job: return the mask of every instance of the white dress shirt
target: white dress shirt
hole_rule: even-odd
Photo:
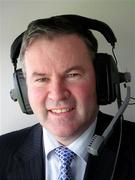
[[[75,159],[74,158],[71,164],[72,173],[74,178],[74,180],[83,180],[84,175],[86,166],[87,164],[88,153],[87,150],[88,145],[90,142],[91,138],[93,135],[95,130],[96,124],[96,119],[91,126],[78,138],[72,143],[68,146],[67,147],[71,150],[77,155]],[[51,133],[49,133],[44,127],[43,130],[43,138],[45,157],[45,165],[46,169],[45,172],[46,180],[57,180],[59,173],[60,163],[58,158],[54,151],[54,149],[60,146],[61,146],[56,140]]]

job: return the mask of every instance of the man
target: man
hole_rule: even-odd
[[[44,20],[38,20],[31,23],[24,35],[20,55],[23,65],[23,69],[27,84],[29,101],[33,111],[40,123],[32,127],[8,134],[4,135],[0,138],[0,180],[39,180],[43,179],[50,180],[55,180],[59,178],[60,174],[61,164],[56,152],[57,147],[67,147],[74,153],[74,158],[71,163],[70,176],[75,180],[105,180],[110,179],[131,180],[135,179],[135,143],[133,143],[133,138],[135,126],[134,123],[123,122],[123,137],[117,162],[115,165],[117,155],[119,142],[119,123],[115,128],[113,133],[99,157],[93,157],[88,153],[87,148],[94,133],[102,134],[113,117],[100,113],[97,101],[96,84],[96,76],[93,64],[97,48],[97,41],[90,31],[85,32],[74,25],[71,22],[61,17],[53,17],[53,24],[50,18],[50,23],[47,27]]]

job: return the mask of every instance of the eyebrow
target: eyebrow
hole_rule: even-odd
[[[65,74],[70,72],[74,70],[78,70],[84,72],[84,68],[83,70],[82,66],[81,66],[75,65],[77,66],[73,66],[70,68],[65,70],[64,72]],[[41,77],[45,76],[49,76],[45,73],[33,72],[32,74],[32,78],[33,77],[41,76],[39,77],[43,76]]]
[[[46,76],[48,74],[43,73],[33,72],[32,75],[32,77],[41,76]]]

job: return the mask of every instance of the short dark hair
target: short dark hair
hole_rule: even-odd
[[[97,52],[98,44],[96,39],[91,31],[87,29],[84,29],[82,25],[81,27],[81,24],[74,24],[74,22],[70,19],[66,18],[66,16],[62,16],[55,16],[48,18],[44,19],[40,19],[33,21],[29,24],[27,29],[24,34],[23,39],[22,45],[21,48],[20,57],[22,60],[25,53],[27,47],[29,46],[30,42],[40,37],[44,36],[49,39],[52,39],[56,37],[61,35],[72,34],[76,34],[83,39],[89,50],[89,51],[93,58],[96,52]]]

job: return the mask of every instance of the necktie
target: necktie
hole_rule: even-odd
[[[71,169],[70,165],[76,154],[66,147],[62,146],[61,146],[57,148],[56,147],[55,152],[59,158],[60,162],[61,162],[60,173],[58,179],[59,180],[72,180]]]

